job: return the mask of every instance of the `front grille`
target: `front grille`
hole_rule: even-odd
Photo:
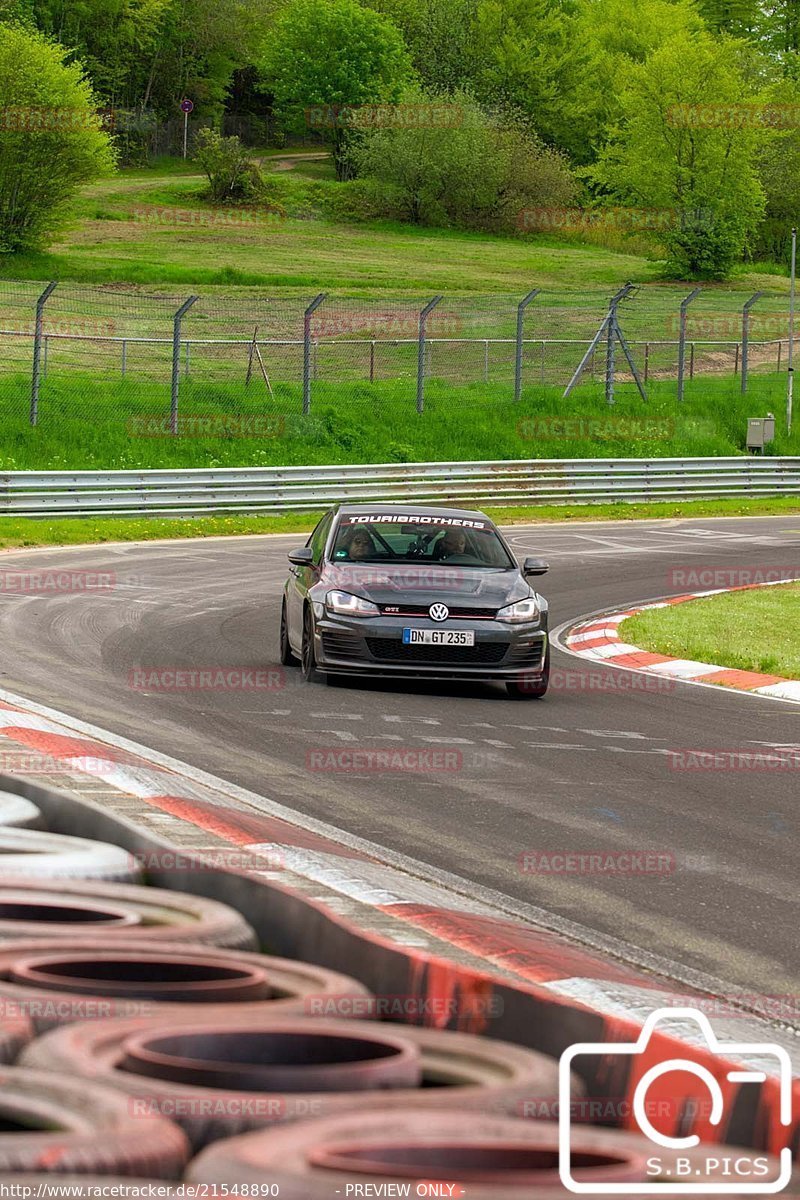
[[[364,642],[362,638],[346,633],[339,633],[323,632],[322,637],[323,656],[327,659],[341,658],[350,660],[366,658]]]
[[[456,606],[452,607],[448,605],[450,619],[465,619],[488,620],[495,619],[498,610],[493,608],[471,608],[463,606]],[[401,606],[381,605],[380,610],[383,615],[412,618],[428,618],[430,604],[421,606]]]
[[[432,645],[405,645],[399,639],[383,638],[367,638],[367,645],[373,657],[381,661],[401,663],[472,665],[496,664],[501,662],[509,648],[509,642],[478,642],[472,647]]]

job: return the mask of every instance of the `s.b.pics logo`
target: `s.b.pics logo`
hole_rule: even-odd
[[[782,1148],[778,1162],[762,1153],[731,1147],[703,1147],[697,1135],[671,1136],[656,1128],[651,1119],[653,1108],[647,1092],[672,1072],[694,1075],[708,1094],[708,1123],[714,1127],[722,1126],[725,1110],[723,1091],[717,1076],[705,1066],[686,1058],[668,1058],[644,1069],[633,1093],[632,1112],[639,1131],[653,1147],[647,1159],[647,1182],[605,1182],[582,1169],[577,1153],[573,1156],[570,1081],[576,1058],[587,1057],[641,1056],[641,1062],[653,1062],[652,1048],[645,1060],[651,1038],[659,1022],[695,1021],[711,1053],[719,1054],[726,1069],[732,1062],[741,1062],[743,1067],[718,1073],[731,1084],[766,1083],[768,1070],[779,1086],[779,1124],[788,1130],[791,1123],[791,1061],[785,1048],[771,1043],[720,1043],[706,1015],[694,1008],[666,1008],[657,1010],[647,1019],[638,1040],[633,1043],[579,1043],[567,1049],[559,1061],[559,1174],[564,1187],[572,1193],[590,1195],[722,1195],[773,1195],[782,1191],[792,1179],[792,1155],[789,1147]]]

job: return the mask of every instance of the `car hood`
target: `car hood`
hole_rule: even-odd
[[[393,566],[327,563],[322,571],[318,587],[326,591],[334,588],[361,596],[379,605],[425,606],[438,601],[453,606],[497,609],[531,595],[532,590],[518,570],[473,569],[455,565],[410,563]]]

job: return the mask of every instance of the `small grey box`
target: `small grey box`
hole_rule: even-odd
[[[766,420],[763,418],[754,418],[748,420],[747,440],[747,448],[751,450],[764,448],[766,437]]]

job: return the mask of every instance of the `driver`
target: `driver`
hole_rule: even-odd
[[[355,561],[368,559],[375,556],[375,548],[373,540],[369,532],[363,528],[357,528],[350,539],[347,548],[350,559]]]
[[[441,540],[437,543],[435,557],[441,560],[449,557],[465,555],[467,544],[466,533],[462,529],[455,527],[450,527],[445,532]]]

